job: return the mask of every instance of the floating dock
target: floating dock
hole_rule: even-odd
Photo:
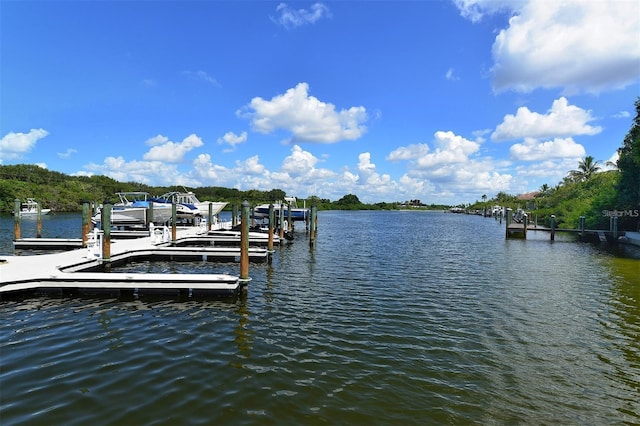
[[[58,250],[82,248],[82,239],[72,239],[50,238],[22,238],[13,242],[14,248],[19,250],[26,249],[53,250]]]
[[[13,241],[14,249],[19,250],[64,250],[82,248],[82,239],[40,238],[22,238]],[[204,244],[212,246],[239,246],[241,239],[240,231],[210,231],[207,233],[192,237],[184,237],[175,242],[179,245],[200,245]],[[111,231],[111,239],[137,239],[149,236],[149,231]],[[268,243],[268,234],[257,232],[249,232],[249,244],[257,246],[266,246]],[[280,244],[280,238],[274,234],[273,244]]]
[[[176,228],[176,239],[168,242],[166,229],[160,234],[147,232],[145,237],[110,241],[110,259],[101,259],[102,247],[94,240],[89,241],[88,247],[56,253],[33,256],[0,256],[0,298],[19,293],[29,292],[97,294],[177,294],[189,296],[199,294],[231,295],[237,293],[247,282],[237,276],[222,274],[171,274],[103,272],[105,265],[117,265],[142,258],[178,260],[229,261],[236,262],[241,258],[241,247],[216,247],[215,235],[210,235],[200,227]],[[255,262],[267,260],[267,249],[257,247],[248,247],[248,258]],[[225,235],[240,242],[240,232]],[[195,241],[209,246],[189,247]],[[51,246],[57,244],[53,238],[44,241]],[[59,247],[76,240],[59,241]],[[41,239],[27,239],[34,245]],[[254,236],[258,240],[264,237]]]

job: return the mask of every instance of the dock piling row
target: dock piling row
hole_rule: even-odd
[[[139,294],[156,291],[191,295],[208,291],[221,294],[246,289],[249,280],[249,261],[271,260],[274,244],[282,244],[286,235],[294,230],[293,222],[297,219],[290,204],[285,214],[285,203],[281,204],[277,214],[274,204],[269,205],[269,221],[268,236],[251,231],[252,208],[247,200],[242,202],[240,215],[234,213],[233,218],[236,223],[240,220],[240,232],[214,227],[213,204],[209,203],[208,220],[193,221],[193,226],[177,226],[177,200],[171,202],[171,225],[155,226],[153,204],[148,207],[145,217],[147,226],[145,230],[129,229],[114,222],[120,212],[107,199],[101,204],[99,225],[94,228],[92,224],[92,212],[97,203],[83,202],[81,207],[82,217],[81,239],[21,239],[20,215],[21,201],[16,199],[15,234],[14,248],[57,249],[83,248],[82,249],[44,255],[41,260],[47,259],[47,265],[37,269],[23,268],[27,257],[13,256],[8,261],[0,281],[0,296],[28,291],[57,291],[72,293],[90,291],[111,291],[115,294]],[[155,274],[119,273],[113,269],[133,259],[146,258],[175,260],[174,258],[183,260],[216,259],[227,261],[239,261],[240,271],[237,277],[218,274],[189,274],[166,278]],[[313,206],[305,214],[304,221],[310,224],[311,245],[315,245],[317,224],[317,208]],[[112,239],[125,238],[128,242],[111,247]],[[250,243],[269,246],[267,248],[249,247]],[[280,233],[280,238],[274,234],[278,228]],[[236,205],[233,212],[239,212]]]

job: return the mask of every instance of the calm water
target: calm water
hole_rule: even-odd
[[[200,300],[31,297],[0,302],[0,422],[3,426],[19,424],[430,424],[640,424],[640,260],[616,256],[600,247],[573,242],[560,235],[553,244],[546,235],[530,235],[527,241],[504,239],[504,228],[494,220],[473,216],[419,212],[320,212],[317,245],[311,250],[304,230],[297,230],[295,243],[276,249],[271,264],[251,264],[248,294],[231,300]],[[240,272],[237,264],[144,262],[126,266],[129,270],[161,272]],[[44,220],[44,236],[80,237],[80,218],[76,215],[55,215]],[[13,225],[10,217],[2,217],[0,252],[10,254]]]

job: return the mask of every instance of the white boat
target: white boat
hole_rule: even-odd
[[[291,211],[291,221],[305,221],[309,219],[310,215],[310,210],[305,207],[307,206],[298,207],[296,197],[285,197],[284,201],[280,201],[273,203],[275,220],[279,218],[281,205],[284,212],[284,219],[288,221],[289,208]],[[268,219],[270,204],[262,204],[254,208],[254,217],[257,219]]]
[[[26,201],[21,203],[21,207],[19,213],[19,217],[36,217],[38,213],[38,203],[32,198],[27,198]],[[41,208],[40,211],[41,215],[45,215],[49,213],[52,209],[45,209]]]
[[[164,194],[156,200],[172,203],[174,201],[179,205],[189,209],[190,213],[196,216],[208,217],[210,204],[212,208],[212,216],[219,214],[228,203],[226,202],[214,202],[200,201],[192,191],[188,191],[183,187],[183,192],[175,191]]]
[[[494,217],[498,217],[503,214],[503,207],[499,205],[494,205],[492,208],[491,212],[491,216]]]
[[[153,201],[149,200],[149,194],[145,192],[121,192],[115,194],[119,196],[119,201],[113,204],[111,216],[111,225],[146,225],[149,213],[148,212],[150,204],[153,203],[153,222],[158,224],[170,221],[172,217],[172,205],[170,204]],[[91,219],[94,224],[101,222],[101,209]]]

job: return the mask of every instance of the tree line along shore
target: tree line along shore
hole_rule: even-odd
[[[548,224],[551,215],[555,215],[558,227],[577,228],[581,216],[585,217],[587,227],[594,229],[607,229],[612,214],[618,216],[619,230],[638,231],[640,227],[640,156],[640,96],[635,102],[636,114],[631,127],[618,150],[618,159],[615,164],[602,163],[589,156],[579,161],[575,170],[570,170],[562,181],[553,186],[546,184],[526,196],[509,194],[501,192],[490,198],[484,193],[479,200],[462,205],[425,204],[418,200],[382,202],[372,204],[362,203],[356,195],[348,194],[335,201],[313,195],[301,201],[308,207],[314,205],[320,210],[357,210],[408,209],[446,210],[457,207],[470,211],[481,211],[495,205],[514,209],[521,208],[538,218],[539,223]],[[0,165],[0,212],[9,213],[13,211],[16,199],[33,198],[54,212],[71,212],[80,211],[83,202],[94,202],[115,201],[116,192],[142,191],[157,196],[177,189],[173,187],[151,186],[135,182],[120,182],[104,175],[84,176],[71,176],[30,164]],[[225,201],[229,203],[228,208],[245,200],[254,205],[282,200],[287,194],[281,189],[243,191],[233,188],[207,186],[192,189],[201,201]]]

